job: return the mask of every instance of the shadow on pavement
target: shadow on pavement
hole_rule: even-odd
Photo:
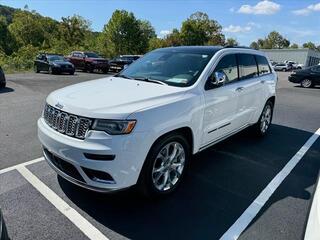
[[[4,87],[6,88],[0,88],[0,94],[5,93],[13,92],[14,90],[15,89],[8,87]]]
[[[272,125],[271,131],[266,137],[261,139],[253,137],[249,131],[242,132],[194,156],[191,163],[190,170],[183,183],[176,193],[167,198],[155,201],[149,201],[142,198],[133,190],[106,195],[86,191],[71,184],[59,177],[58,181],[62,189],[71,201],[102,225],[123,236],[132,239],[218,239],[236,220],[273,178],[284,166],[305,142],[311,136],[310,132],[303,131],[278,125]],[[301,190],[293,191],[286,191],[273,201],[277,201],[290,195],[296,197],[309,199],[311,196],[302,191],[314,182],[305,181],[305,185],[300,184]],[[315,170],[308,166],[308,174],[315,175]]]

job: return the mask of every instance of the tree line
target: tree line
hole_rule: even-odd
[[[123,10],[117,10],[113,12],[112,16],[105,24],[102,32],[96,32],[92,31],[90,21],[78,15],[64,17],[59,21],[43,16],[36,12],[28,10],[28,8],[21,10],[11,8],[0,5],[0,65],[5,68],[15,70],[27,70],[32,68],[34,56],[40,52],[49,52],[54,53],[67,54],[74,50],[88,50],[97,52],[106,57],[111,58],[120,54],[143,54],[151,50],[163,47],[185,45],[231,45],[235,46],[239,44],[235,39],[231,38],[226,39],[222,31],[222,26],[215,20],[210,18],[206,13],[200,12],[193,13],[190,17],[183,21],[179,29],[174,29],[168,35],[161,37],[157,36],[154,28],[149,21],[136,18],[133,13]],[[290,46],[290,42],[286,39],[276,32],[272,32],[264,39],[260,39],[250,45],[254,48],[284,48]],[[315,44],[309,43],[307,47],[316,49]],[[291,47],[299,47],[296,45],[291,45]]]

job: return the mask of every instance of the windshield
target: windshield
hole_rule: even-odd
[[[124,75],[130,78],[142,78],[156,80],[161,81],[169,85],[178,86],[184,87],[192,85],[197,79],[200,75],[203,70],[208,63],[212,56],[211,54],[205,54],[189,52],[179,52],[171,51],[173,52],[159,50],[150,53],[141,58],[132,64],[127,68],[121,72],[121,75]]]
[[[53,56],[49,56],[47,57],[48,61],[52,62],[57,61],[65,61],[65,58],[63,56],[55,55]]]
[[[92,52],[86,52],[85,55],[86,57],[91,58],[99,58],[101,57],[97,54]]]

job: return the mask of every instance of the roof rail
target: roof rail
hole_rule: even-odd
[[[249,49],[253,49],[250,47],[244,46],[240,46],[226,45],[228,46],[224,46],[224,48],[240,48]]]

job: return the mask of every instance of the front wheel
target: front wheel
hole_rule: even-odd
[[[179,134],[170,134],[157,141],[152,147],[148,155],[140,175],[138,183],[139,190],[147,197],[158,197],[167,195],[175,191],[180,184],[185,174],[190,157],[190,146],[185,137]]]
[[[39,73],[40,72],[37,65],[34,65],[34,71],[35,73]]]
[[[303,79],[301,82],[301,86],[304,88],[310,88],[314,85],[313,84],[312,80],[308,79]]]
[[[273,115],[273,108],[274,108],[273,104],[269,99],[265,105],[258,121],[255,125],[252,126],[252,130],[254,131],[255,135],[260,136],[265,136],[267,133],[271,124],[272,119]]]

